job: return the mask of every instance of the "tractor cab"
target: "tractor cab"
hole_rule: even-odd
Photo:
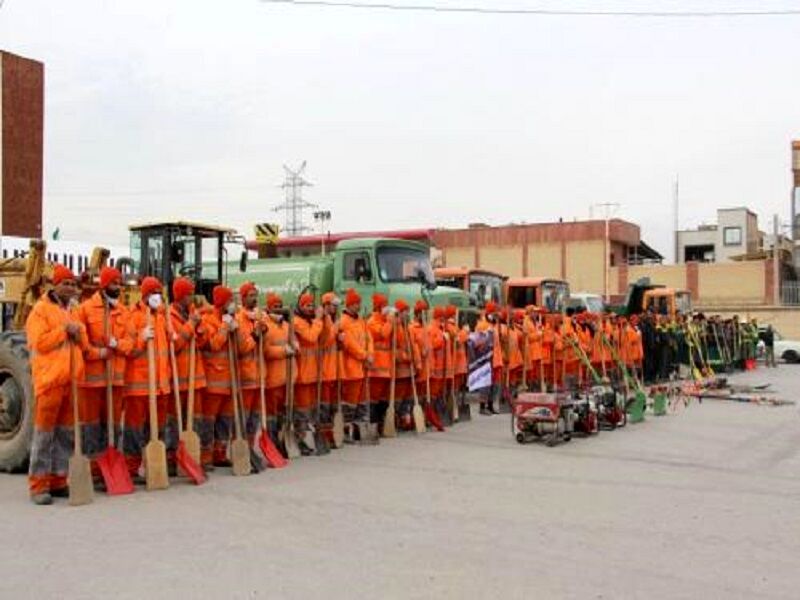
[[[226,243],[241,242],[235,236],[235,230],[229,228],[185,222],[165,222],[130,226],[130,252],[133,274],[139,277],[154,276],[160,279],[171,297],[172,291],[172,283],[176,277],[187,277],[195,282],[197,293],[210,301],[213,288],[225,280]]]

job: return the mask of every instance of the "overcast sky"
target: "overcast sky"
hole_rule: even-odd
[[[790,186],[790,140],[800,137],[800,16],[706,19],[510,16],[409,13],[264,4],[256,0],[200,1],[7,0],[0,12],[0,48],[43,61],[46,69],[45,176],[45,229],[61,228],[63,238],[125,244],[128,223],[178,217],[231,225],[251,235],[253,223],[281,219],[269,209],[282,201],[282,165],[308,161],[307,176],[315,185],[306,196],[333,212],[332,230],[443,226],[586,218],[593,202],[620,202],[619,216],[642,224],[644,238],[672,258],[672,181],[680,173],[682,227],[713,219],[716,207],[746,205],[757,211],[766,230],[775,211],[788,221]],[[565,8],[689,9],[800,8],[800,2],[759,0],[547,1],[470,0],[469,5]]]

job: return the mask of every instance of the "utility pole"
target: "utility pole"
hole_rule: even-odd
[[[607,203],[597,203],[593,205],[604,210],[605,231],[604,238],[604,298],[606,303],[610,302],[610,262],[611,257],[610,250],[610,218],[620,207],[620,203],[605,202]]]
[[[302,196],[303,188],[314,185],[304,178],[304,173],[307,161],[303,161],[299,168],[294,170],[283,164],[285,179],[281,186],[285,193],[285,199],[283,204],[273,207],[274,212],[285,210],[285,219],[284,230],[289,237],[301,235],[310,229],[303,224],[303,209],[308,208],[315,208],[317,205],[305,201]]]
[[[776,213],[773,217],[773,291],[773,303],[776,307],[781,303],[780,292],[781,292],[780,271],[780,260],[779,256],[780,252],[779,243],[780,230],[779,221],[779,217]]]
[[[674,185],[674,262],[676,265],[680,263],[679,228],[679,175],[676,174]]]
[[[325,229],[326,223],[331,220],[331,212],[326,210],[327,211],[315,211],[313,214],[314,220],[320,224],[321,232],[321,252],[322,256],[326,256],[325,235]]]

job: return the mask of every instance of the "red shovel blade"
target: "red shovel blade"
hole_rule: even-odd
[[[113,447],[108,447],[97,460],[106,488],[108,495],[119,495],[134,493],[134,488],[126,462],[123,454]]]
[[[191,456],[186,449],[184,441],[179,441],[176,453],[176,461],[179,467],[195,484],[200,485],[206,481],[206,477],[203,470]]]
[[[269,436],[266,432],[262,431],[258,439],[259,446],[270,467],[275,468],[282,468],[288,465],[288,461],[283,456],[273,443]]]
[[[436,411],[431,404],[426,404],[424,409],[426,420],[431,423],[437,431],[442,432],[445,430],[440,418]]]

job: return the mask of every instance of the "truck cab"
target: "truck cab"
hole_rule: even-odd
[[[544,308],[547,313],[563,313],[566,309],[570,293],[569,285],[565,280],[546,278],[509,278],[506,282],[505,295],[507,305],[511,308],[524,308],[529,305],[533,305]]]
[[[617,308],[616,312],[626,315],[639,314],[652,311],[657,314],[674,318],[678,314],[689,314],[691,310],[691,295],[689,291],[676,289],[652,283],[649,278],[642,278],[629,285],[625,305]]]
[[[246,281],[252,281],[263,291],[271,291],[280,295],[285,304],[294,304],[302,290],[311,289],[318,295],[332,290],[342,298],[349,288],[355,289],[362,296],[364,309],[371,310],[371,298],[374,293],[383,293],[392,303],[401,297],[411,304],[423,296],[431,306],[453,304],[464,314],[477,312],[470,305],[468,295],[462,290],[445,286],[437,286],[430,261],[428,247],[418,242],[384,238],[354,238],[340,241],[329,255],[291,258],[269,258],[250,261],[246,272],[239,272],[229,268],[228,283],[234,286]]]
[[[437,285],[460,289],[469,295],[471,305],[483,308],[487,302],[492,301],[500,305],[504,302],[503,291],[504,276],[491,271],[461,267],[441,267],[433,270]]]
[[[210,300],[212,289],[226,279],[226,243],[235,242],[235,230],[229,228],[185,222],[160,222],[147,224],[130,226],[130,252],[132,273],[125,273],[126,277],[133,275],[137,277],[154,276],[160,279],[171,296],[172,281],[180,276],[191,278],[195,283],[198,295],[202,295]]]

